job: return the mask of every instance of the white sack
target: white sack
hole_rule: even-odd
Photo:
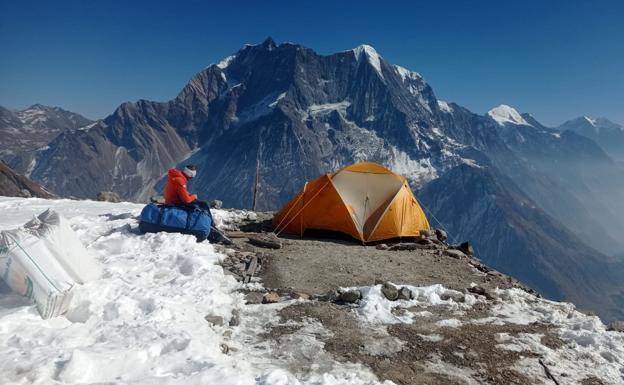
[[[65,313],[68,309],[72,296],[72,290],[75,285],[98,277],[101,271],[70,227],[58,213],[48,210],[19,229],[0,232],[0,276],[12,290],[33,300],[42,317],[46,319]]]

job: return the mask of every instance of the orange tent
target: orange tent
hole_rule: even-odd
[[[302,235],[308,229],[330,230],[345,233],[364,242],[401,237],[411,237],[419,235],[421,229],[430,229],[427,218],[412,192],[405,178],[375,163],[363,162],[348,166],[332,174],[327,174],[305,184],[303,190],[284,206],[273,220],[274,232]]]

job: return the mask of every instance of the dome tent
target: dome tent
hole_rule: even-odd
[[[274,232],[302,235],[308,229],[339,231],[363,242],[368,242],[394,238],[418,236],[421,230],[430,228],[427,218],[412,192],[405,178],[375,163],[363,162],[348,166],[334,173],[325,175],[305,184],[303,190],[299,193],[280,210],[273,220]]]

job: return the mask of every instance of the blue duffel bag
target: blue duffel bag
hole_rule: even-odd
[[[198,242],[202,242],[209,236],[213,220],[209,209],[204,209],[193,205],[183,206],[162,205],[158,204],[150,203],[143,208],[140,217],[139,228],[141,232],[175,232],[194,235]]]

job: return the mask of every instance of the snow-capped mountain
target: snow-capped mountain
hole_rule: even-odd
[[[0,106],[0,136],[2,139],[0,142],[0,157],[8,161],[13,156],[22,152],[34,150],[46,145],[56,136],[64,130],[77,128],[93,123],[90,120],[78,114],[64,110],[58,107],[51,107],[38,104],[36,104],[22,110],[10,110]]]
[[[439,179],[446,182],[445,173],[463,164],[496,169],[499,175],[506,175],[520,192],[530,198],[551,220],[528,216],[523,226],[539,228],[542,234],[556,233],[561,226],[571,229],[569,236],[547,238],[553,243],[541,260],[562,258],[559,253],[574,253],[575,245],[585,243],[610,254],[624,248],[616,230],[624,227],[624,203],[618,197],[624,194],[624,173],[593,141],[572,132],[561,132],[542,126],[535,119],[508,106],[498,106],[483,117],[456,104],[439,100],[424,79],[417,73],[388,62],[369,45],[325,56],[297,44],[277,44],[270,38],[258,45],[248,45],[218,64],[210,65],[192,78],[175,99],[167,102],[140,101],[122,104],[111,116],[84,128],[65,131],[46,148],[16,158],[11,165],[59,194],[89,198],[104,190],[115,191],[127,199],[142,200],[161,190],[166,169],[177,164],[193,163],[199,165],[199,174],[189,186],[204,199],[219,198],[232,207],[250,207],[257,161],[260,165],[259,209],[276,209],[297,192],[306,181],[355,161],[376,161],[407,177],[415,189]],[[476,222],[489,223],[474,230],[492,246],[480,255],[489,260],[517,257],[494,247],[499,240],[486,236],[492,228],[507,228],[510,215],[488,216],[484,210],[467,211],[478,201],[488,202],[491,194],[485,186],[447,215],[470,216]],[[533,283],[538,290],[570,296],[568,289],[580,277],[574,274],[551,275]],[[538,239],[529,232],[513,244],[536,258],[543,252],[532,244]],[[524,205],[518,194],[504,193],[500,207]],[[612,316],[606,308],[616,309],[620,300],[609,297],[602,314]],[[434,196],[439,202],[454,196],[450,184],[445,193]],[[457,238],[468,239],[467,227],[457,226]],[[542,267],[530,265],[521,267],[536,273]],[[595,265],[596,280],[606,266]],[[581,288],[578,295],[590,298],[592,294]]]
[[[528,126],[533,126],[525,120],[517,110],[510,106],[502,104],[490,110],[487,115],[496,121],[499,125],[504,126],[507,124],[523,125]]]
[[[585,136],[593,140],[597,143],[615,160],[624,166],[624,126],[612,122],[605,118],[596,118],[594,119],[584,116],[563,123],[558,129],[562,131],[569,130],[581,135]]]

